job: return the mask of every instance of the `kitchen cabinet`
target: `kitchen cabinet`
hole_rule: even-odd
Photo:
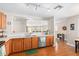
[[[32,38],[32,49],[37,48],[38,48],[38,38],[39,37],[35,36],[33,37]]]
[[[0,30],[2,26],[2,14],[0,12]]]
[[[54,43],[54,36],[51,36],[50,39],[50,45],[53,45]]]
[[[5,29],[6,27],[6,15],[3,14],[2,17],[2,29]]]
[[[9,55],[15,52],[20,52],[26,50],[37,48],[38,48],[39,44],[38,37],[36,36],[28,38],[13,38],[8,40],[5,44],[6,55]],[[54,40],[54,36],[47,36],[46,39],[46,43],[45,41],[46,45],[46,46],[50,46],[53,45]]]
[[[0,12],[0,37],[3,37],[4,36],[3,32],[4,34],[4,30],[6,27],[6,15],[4,13]]]
[[[4,13],[0,12],[0,29],[5,29],[6,27],[6,15]]]
[[[18,52],[23,51],[23,38],[14,38],[16,39],[11,39],[12,41],[12,48],[13,52]]]
[[[12,53],[12,40],[10,40],[6,42],[5,45],[6,55],[8,55]]]
[[[46,39],[46,46],[50,46],[53,45],[54,39],[54,37],[52,36],[47,36]]]
[[[31,38],[24,38],[24,45],[23,43],[24,47],[24,50],[28,50],[31,49]]]

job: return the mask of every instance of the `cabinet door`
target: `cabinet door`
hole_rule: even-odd
[[[3,15],[5,14],[0,12],[0,29],[4,29],[6,26],[6,15]]]
[[[54,43],[54,36],[50,36],[50,45],[53,45]]]
[[[12,52],[12,40],[8,40],[5,44],[5,47],[6,55],[10,55]]]
[[[16,39],[12,39],[12,42],[13,52],[18,52],[23,51],[23,38],[14,38]]]
[[[46,39],[46,46],[50,46],[54,44],[53,43],[54,37],[52,36],[47,36]]]
[[[50,46],[50,39],[47,35],[46,40],[46,46]]]
[[[2,27],[2,14],[0,12],[0,30]]]
[[[2,14],[2,29],[5,29],[6,27],[6,15]]]
[[[38,48],[38,37],[32,37],[32,48]]]
[[[24,38],[24,45],[23,43],[24,47],[24,50],[28,50],[31,49],[31,38]]]

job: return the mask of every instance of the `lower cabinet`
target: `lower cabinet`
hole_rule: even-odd
[[[32,44],[32,49],[37,48],[38,48],[38,37],[36,36],[34,37],[32,37],[32,43],[31,46]]]
[[[31,49],[31,38],[24,38],[24,45],[23,43],[24,47],[24,50],[28,50]]]
[[[54,38],[53,36],[47,36],[46,39],[46,46],[50,46],[53,45],[53,44],[54,40],[53,42]]]
[[[14,38],[16,39],[12,39],[12,51],[14,52],[18,52],[23,51],[23,39],[21,38]]]
[[[37,48],[38,48],[39,40],[38,42],[38,37],[36,35],[35,37],[29,38],[13,38],[7,41],[5,44],[6,55],[9,55],[15,52],[20,52],[26,50]],[[47,36],[46,39],[46,46],[50,46],[53,45],[54,40],[54,36]]]
[[[54,36],[51,36],[50,43],[50,45],[53,45],[54,43]]]
[[[8,55],[12,53],[12,40],[10,40],[5,43],[5,47],[6,55]]]

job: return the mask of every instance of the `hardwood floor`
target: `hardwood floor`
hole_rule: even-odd
[[[79,56],[79,52],[77,53],[75,53],[74,47],[68,46],[65,42],[61,41],[55,46],[57,47],[51,47],[53,46],[49,47],[43,48],[38,49],[40,48],[36,49],[38,50],[38,53],[29,55],[24,53],[24,52],[17,53],[10,55],[13,56]]]

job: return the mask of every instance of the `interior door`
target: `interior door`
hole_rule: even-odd
[[[31,38],[24,38],[24,45],[23,43],[24,47],[24,50],[28,50],[31,49]]]
[[[32,37],[32,48],[38,48],[38,37],[34,36],[36,37]]]

